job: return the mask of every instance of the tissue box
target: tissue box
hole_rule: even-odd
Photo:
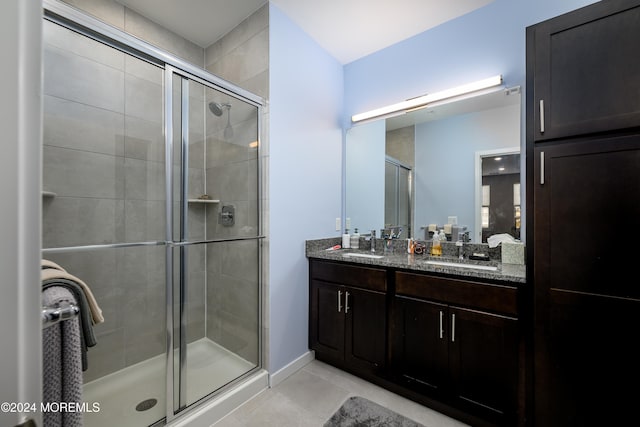
[[[501,242],[501,260],[503,264],[525,264],[525,245],[519,242],[517,243]]]

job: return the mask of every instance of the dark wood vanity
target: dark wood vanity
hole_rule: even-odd
[[[640,0],[604,0],[526,28],[526,281],[475,273],[428,270],[399,262],[370,262],[310,255],[310,346],[317,358],[473,426],[624,426],[637,424],[635,387],[640,380],[640,348],[635,341],[640,320],[640,289],[637,285],[637,234],[640,227]]]
[[[315,351],[316,358],[353,373],[393,391],[475,426],[490,425],[524,425],[522,406],[524,357],[523,334],[519,317],[519,283],[456,276],[391,267],[362,265],[356,263],[310,258],[310,348]]]

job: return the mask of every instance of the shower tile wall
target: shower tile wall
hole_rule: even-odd
[[[386,132],[385,147],[385,153],[407,165],[413,167],[415,163],[415,128],[413,125]]]
[[[235,133],[232,141],[226,141],[223,136],[225,122],[223,117],[207,116],[206,179],[207,191],[215,198],[221,200],[220,206],[230,204],[236,208],[236,224],[231,227],[221,226],[217,220],[218,210],[210,209],[207,213],[207,238],[220,238],[258,235],[258,201],[257,148],[247,146],[257,139],[258,132],[254,110],[244,110],[234,105],[231,110],[231,119]],[[207,336],[222,345],[254,363],[258,363],[257,334],[263,332],[258,330],[257,306],[258,302],[258,280],[261,273],[256,264],[250,262],[258,255],[258,244],[254,241],[225,242],[209,246],[207,256]],[[268,3],[257,11],[222,38],[205,50],[205,61],[207,70],[252,92],[268,98],[268,32],[269,28]],[[263,184],[268,156],[265,134],[263,130],[261,143],[263,175]],[[266,208],[266,199],[262,199],[263,214]],[[266,197],[265,187],[262,196]]]
[[[202,67],[204,63],[204,50],[200,47],[148,19],[114,0],[60,0],[79,9],[109,24],[165,50],[197,66]]]
[[[165,240],[164,140],[163,133],[163,73],[161,69],[45,21],[44,26],[44,114],[43,189],[57,194],[43,199],[43,248],[53,247]],[[98,346],[89,349],[89,368],[83,377],[86,382],[165,352],[165,312],[164,247],[144,247],[46,255],[82,279],[90,286],[104,312],[106,322],[95,327]],[[200,280],[200,303],[194,302],[191,318],[201,321],[190,330],[190,339],[204,338],[204,281]],[[189,255],[194,275],[204,276],[204,253],[198,255],[194,249]],[[194,175],[203,174],[201,167]],[[195,290],[199,280],[193,279]],[[198,102],[202,105],[202,93]]]
[[[48,34],[45,29],[45,44],[56,53],[49,54],[52,66],[46,65],[45,126],[45,190],[58,192],[57,199],[44,199],[44,247],[164,239],[163,140],[161,122],[161,74],[148,75],[153,66],[106,48],[58,39],[62,35]],[[234,104],[231,115],[236,141],[244,141],[244,146],[227,142],[222,137],[226,116],[214,117],[200,98],[209,96],[190,84],[190,122],[189,197],[196,197],[205,192],[224,203],[189,207],[189,237],[205,236],[211,238],[256,235],[258,222],[257,201],[257,160],[262,164],[262,187],[263,233],[268,234],[268,203],[266,181],[268,162],[268,108],[263,108],[262,157],[257,159],[257,148],[247,148],[247,144],[257,139],[256,114],[247,124],[251,111]],[[87,281],[95,292],[108,321],[96,328],[98,345],[91,350],[86,382],[164,352],[164,307],[156,313],[155,305],[164,302],[164,249],[159,247],[50,255],[52,259]],[[255,263],[259,245],[253,241],[219,243],[190,247],[188,251],[189,277],[187,322],[189,342],[205,336],[257,364],[257,332],[258,277],[263,274],[263,287],[267,279]],[[252,92],[268,98],[268,3],[207,49],[200,48],[112,0],[63,0],[69,4],[184,59]],[[218,226],[218,210],[225,202],[236,206],[236,224],[229,228]],[[71,161],[87,172],[70,179],[64,169]],[[267,266],[268,242],[265,238],[263,249],[263,264]],[[54,64],[73,64],[73,70],[64,70]],[[158,104],[150,103],[151,98],[158,98]],[[102,78],[111,79],[93,85]],[[102,58],[94,56],[104,50]]]
[[[269,15],[268,2],[247,18],[223,37],[205,50],[205,69],[251,92],[259,95],[266,99],[269,95],[268,73],[269,61]]]

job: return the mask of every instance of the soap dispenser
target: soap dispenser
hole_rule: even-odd
[[[359,245],[360,235],[357,228],[355,228],[355,230],[353,234],[351,235],[350,240],[350,247],[353,249],[359,249]]]
[[[435,231],[432,238],[431,255],[434,256],[441,256],[442,254],[440,235],[439,235],[438,231]]]
[[[350,236],[348,232],[348,229],[345,229],[345,231],[343,235],[342,236],[342,247],[343,249],[347,249],[350,248]]]

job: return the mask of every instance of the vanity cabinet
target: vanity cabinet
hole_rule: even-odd
[[[528,89],[527,114],[532,114],[533,138],[537,141],[549,140],[612,130],[637,127],[640,122],[640,56],[637,51],[640,38],[640,3],[636,0],[609,0],[596,3],[527,28],[527,58],[529,65],[527,84]]]
[[[387,313],[386,293],[387,289],[386,270],[337,263],[311,260],[310,265],[310,324],[309,345],[316,353],[316,358],[361,372],[374,372],[383,368],[385,364]]]
[[[396,295],[393,300],[390,335],[390,366],[396,380],[408,388],[499,425],[515,425],[517,416],[520,335],[517,317],[516,288],[512,287],[402,272],[395,272]]]

